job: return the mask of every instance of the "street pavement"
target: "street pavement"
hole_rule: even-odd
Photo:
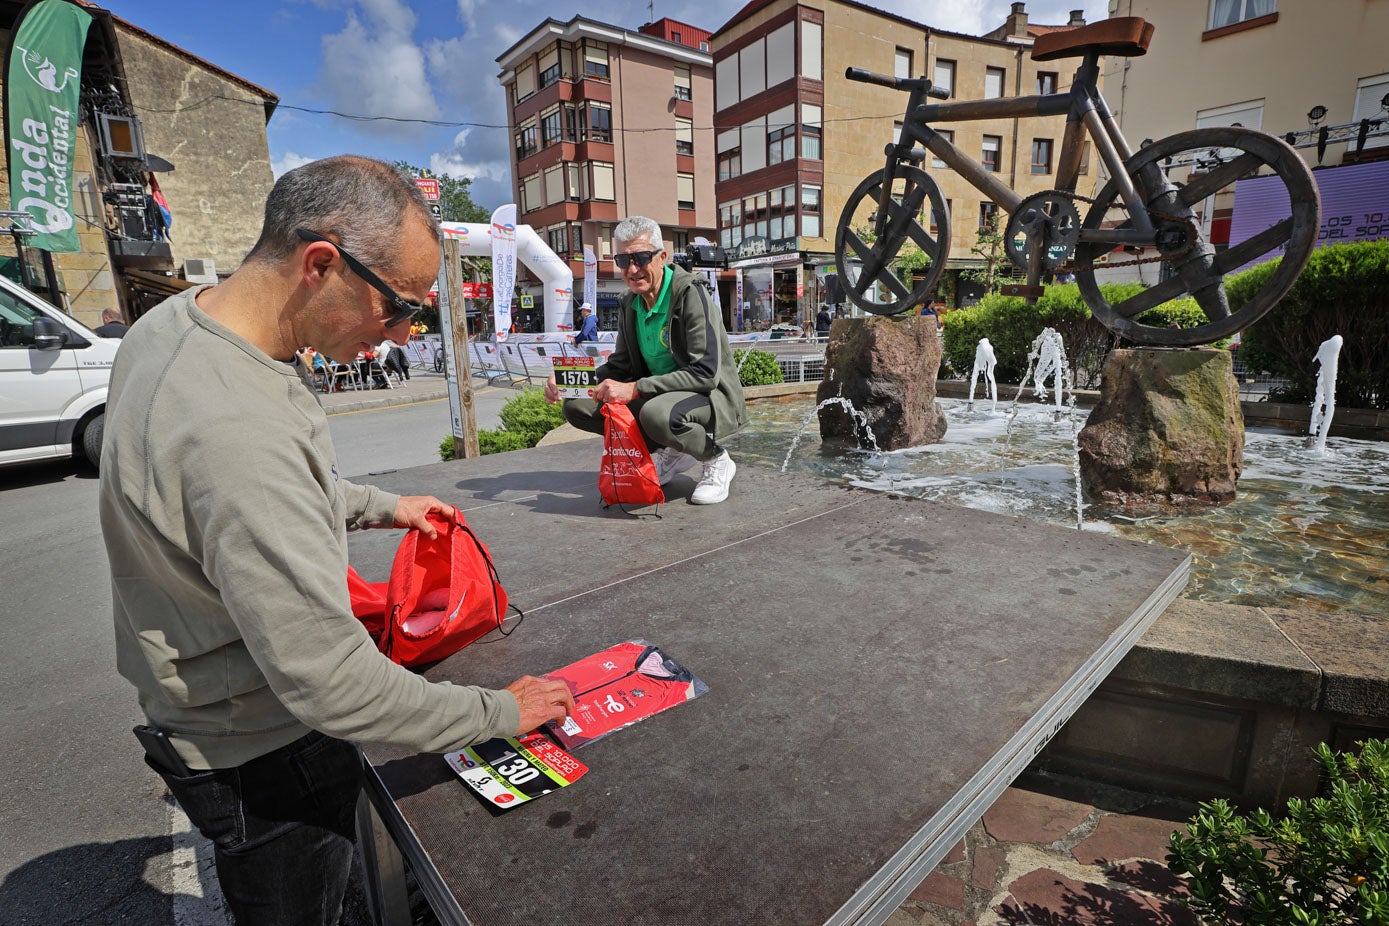
[[[106,559],[96,522],[96,475],[78,461],[0,470],[0,561],[4,562],[5,621],[0,622],[0,676],[7,680],[0,770],[0,833],[0,922],[9,926],[122,923],[223,926],[226,922],[208,846],[191,828],[156,776],[145,767],[129,728],[141,720],[133,692],[115,672]],[[1030,773],[1004,795],[889,920],[891,926],[954,926],[1029,923],[1128,926],[1195,924],[1180,902],[1183,889],[1162,863],[1167,835],[1194,807],[1072,779]],[[412,380],[398,388],[324,395],[343,473],[349,476],[437,461],[437,441],[450,429],[444,378],[412,371]],[[497,427],[501,405],[517,390],[472,380],[478,427]],[[348,921],[362,922],[360,907]]]

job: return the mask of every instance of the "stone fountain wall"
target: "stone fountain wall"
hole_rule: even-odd
[[[937,442],[946,431],[946,418],[936,399],[935,385],[943,353],[933,316],[872,317],[839,319],[833,323],[826,352],[825,375],[817,390],[817,401],[840,397],[847,399],[865,417],[879,449],[893,450]],[[831,405],[819,411],[820,433],[827,447],[868,444],[858,422],[843,406]]]

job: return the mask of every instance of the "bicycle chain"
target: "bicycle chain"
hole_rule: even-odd
[[[1188,235],[1188,242],[1182,250],[1169,254],[1159,254],[1152,257],[1135,259],[1119,262],[1107,262],[1100,267],[1092,263],[1084,268],[1077,266],[1070,258],[1052,273],[1093,272],[1097,269],[1114,269],[1152,263],[1167,262],[1186,256],[1195,246],[1199,231],[1191,220],[1149,210],[1149,215],[1169,221],[1184,224],[1193,234]],[[1040,193],[1062,196],[1094,206],[1099,200],[1076,193],[1057,190],[1047,190]]]

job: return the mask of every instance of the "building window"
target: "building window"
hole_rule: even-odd
[[[1002,140],[1001,136],[983,135],[981,164],[986,171],[996,172],[1000,170],[1000,156]]]
[[[610,75],[608,51],[606,43],[590,40],[584,40],[583,44],[584,66],[584,77],[608,79]]]
[[[582,226],[577,223],[570,223],[569,227],[570,231],[571,243],[570,254],[580,258],[583,254]]]
[[[933,86],[937,88],[943,88],[953,94],[955,80],[956,62],[952,60],[942,59],[937,59],[934,70]]]
[[[1058,72],[1037,72],[1036,91],[1037,94],[1053,94],[1057,92],[1058,76]]]
[[[823,77],[822,45],[823,27],[818,23],[801,19],[800,24],[801,69],[800,76],[810,80],[821,81]]]
[[[693,155],[694,151],[692,120],[677,117],[675,121],[676,125],[675,135],[676,143],[676,153],[682,155]]]
[[[700,51],[705,52],[710,52],[710,46],[707,41],[701,41],[699,44]]]
[[[561,75],[558,44],[551,46],[540,55],[538,65],[540,73],[538,86],[542,89],[549,86],[557,81]]]
[[[567,196],[563,163],[558,163],[544,170],[545,200],[545,206],[555,205],[566,200]]]
[[[894,71],[894,76],[898,78],[910,78],[912,75],[912,66],[913,54],[911,50],[899,47],[895,48]]]
[[[998,205],[992,202],[985,201],[980,203],[979,216],[979,228],[992,230],[996,229]]]
[[[531,122],[520,127],[516,135],[516,146],[518,160],[524,159],[538,152],[537,133],[537,127],[535,123]]]
[[[521,190],[521,198],[520,209],[522,213],[533,211],[542,207],[542,174],[536,173],[523,179]]]
[[[1382,109],[1382,102],[1389,93],[1389,73],[1359,79],[1353,111],[1352,121],[1358,125],[1364,119],[1386,119]],[[1349,145],[1347,149],[1357,151],[1389,145],[1389,136],[1380,136],[1366,139],[1363,145],[1357,148],[1358,138]]]
[[[692,100],[691,79],[691,73],[689,65],[675,65],[674,70],[674,95],[678,100]]]
[[[1276,9],[1275,0],[1210,0],[1210,5],[1208,29],[1216,29],[1273,13]]]
[[[767,137],[767,165],[772,165],[795,158],[795,124],[770,128]]]
[[[572,201],[576,201],[580,200],[580,168],[578,164],[569,162],[566,166],[566,174],[567,180],[566,184],[567,194],[567,198]]]
[[[615,173],[613,164],[600,162],[590,162],[589,167],[591,178],[590,190],[592,200],[615,201]]]
[[[669,234],[672,253],[684,253],[687,251],[689,242],[689,232],[684,230],[672,230]]]
[[[611,105],[606,103],[588,102],[587,106],[588,110],[587,119],[587,130],[583,140],[605,142],[611,142],[612,138],[611,123]]]
[[[677,173],[677,205],[680,210],[695,210],[695,180],[693,174],[685,173]]]
[[[934,210],[931,210],[929,218],[929,234],[935,237],[939,236],[942,230],[941,226],[937,222],[937,216]],[[943,217],[948,223],[951,215],[952,200],[946,199],[944,203],[945,208]]]
[[[954,130],[935,129],[936,133],[953,144],[954,138]],[[932,158],[932,167],[937,168],[947,168],[946,163],[933,155]]]
[[[521,102],[533,95],[536,89],[535,82],[535,70],[528,64],[517,69],[514,86],[516,102]]]
[[[561,139],[561,131],[562,127],[560,107],[555,107],[541,115],[540,123],[541,127],[541,144],[542,148],[558,143]]]
[[[1053,139],[1034,139],[1032,145],[1031,174],[1052,174]]]
[[[985,77],[985,87],[984,98],[988,99],[999,98],[1004,95],[1004,84],[1006,73],[1005,68],[987,67]]]
[[[568,233],[565,225],[561,224],[546,229],[546,241],[551,250],[562,257],[567,254]]]
[[[679,44],[683,44],[682,37],[682,33],[677,31],[672,31],[672,41]]]
[[[769,211],[770,215],[768,237],[774,239],[792,237],[796,236],[796,209],[795,186],[790,185],[771,191]]]
[[[807,237],[821,238],[821,188],[817,186],[802,186],[801,207],[801,234]]]
[[[734,246],[735,224],[738,220],[739,202],[732,202],[719,204],[719,217],[720,243],[723,248],[730,248]],[[740,236],[737,240],[741,240]]]
[[[810,104],[801,104],[801,124],[800,128],[801,140],[800,157],[809,160],[821,160],[821,138],[822,112],[821,106]]]
[[[720,153],[717,160],[717,177],[719,182],[741,176],[741,147],[736,147]]]

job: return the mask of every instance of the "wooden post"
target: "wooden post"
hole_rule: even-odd
[[[445,334],[449,342],[448,361],[452,366],[451,372],[457,383],[462,436],[455,429],[454,459],[473,458],[480,456],[470,372],[470,349],[466,318],[467,306],[463,293],[459,248],[459,242],[447,237],[444,242],[445,276],[452,331]]]

